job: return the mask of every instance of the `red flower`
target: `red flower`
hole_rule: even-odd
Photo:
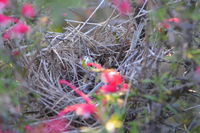
[[[96,107],[92,104],[80,104],[76,110],[77,115],[80,115],[84,117],[84,118],[88,118],[90,115],[95,113],[96,109]]]
[[[0,12],[6,7],[8,6],[9,2],[9,0],[0,0]]]
[[[29,29],[28,26],[22,23],[17,23],[15,26],[10,29],[10,34],[11,32],[12,37],[16,38],[20,38],[25,34],[27,33]]]
[[[161,24],[160,22],[160,26],[161,26],[166,29],[169,29],[170,27],[171,26],[167,23],[162,22]]]
[[[116,6],[117,6],[118,11],[121,15],[125,15],[131,12],[131,4],[130,0],[120,0],[122,1],[118,0],[112,0],[112,3]]]
[[[123,92],[127,91],[128,87],[128,84],[125,83],[125,84],[118,85],[110,84],[103,85],[100,89],[100,93],[101,92],[105,94],[113,93],[118,92]]]
[[[85,117],[83,118],[88,118],[90,115],[95,113],[96,109],[96,107],[92,104],[82,103],[84,104],[77,104],[65,107],[58,115],[59,116],[63,116],[63,115],[73,111],[76,111],[76,114]]]
[[[31,4],[27,3],[23,4],[23,5],[21,9],[22,16],[23,15],[26,17],[30,18],[34,18],[35,16],[35,10]]]
[[[26,132],[31,131],[32,127],[28,125],[27,124],[24,128]]]
[[[123,86],[120,88],[120,91],[127,91],[128,87],[128,84],[125,83],[121,85]]]
[[[10,38],[10,31],[7,31],[2,34],[2,38],[5,40],[9,40]]]
[[[25,132],[26,133],[62,133],[62,132],[67,130],[67,128],[68,122],[65,120],[58,118],[50,120],[46,121],[48,122],[38,124],[33,126],[26,125],[24,128]]]
[[[12,29],[13,32],[17,34],[23,34],[27,33],[29,28],[28,29],[28,25],[27,27],[26,25],[22,23],[19,23],[15,25]]]
[[[11,52],[11,55],[16,56],[20,55],[20,51],[16,50],[15,50]]]
[[[180,24],[180,19],[178,18],[171,18],[164,21],[170,22],[173,22],[178,24],[179,22]]]
[[[10,22],[11,24],[12,18],[7,16],[6,16],[2,14],[0,14],[0,26],[2,27],[6,27]]]
[[[72,89],[79,95],[88,103],[92,103],[91,99],[85,94],[79,90],[74,86],[72,84],[65,80],[59,80],[60,85],[61,84],[64,84],[68,86]]]
[[[103,86],[100,88],[100,91],[105,94],[112,93],[116,92],[117,90],[116,86],[112,84],[108,84]]]
[[[11,28],[7,31],[3,33],[2,38],[5,40],[7,40],[11,38],[11,37],[14,38],[20,38],[25,34],[27,33],[29,29],[28,26],[27,26],[24,24],[20,22],[18,23],[13,27]]]
[[[181,22],[179,18],[169,18],[171,19],[162,20],[164,21],[160,23],[161,26],[167,29],[169,29],[171,27],[170,24],[170,23],[174,23],[179,24]]]
[[[108,83],[113,85],[117,85],[122,83],[122,78],[119,72],[116,71],[112,69],[106,69],[105,71],[101,73],[101,79],[104,83]]]
[[[52,120],[45,123],[44,126],[43,132],[46,133],[63,133],[61,132],[66,131],[66,127],[68,123],[66,120],[60,119],[62,120],[56,119],[54,120]]]
[[[96,63],[87,63],[88,68],[89,67],[93,67],[92,66],[97,68],[98,69],[102,69],[104,68],[100,65]]]
[[[66,108],[62,110],[58,115],[59,116],[63,116],[63,115],[73,111],[76,111],[77,114],[82,116],[86,118],[88,118],[91,114],[95,113],[96,109],[96,108],[92,103],[91,99],[85,94],[79,90],[74,86],[72,84],[65,80],[59,80],[60,85],[61,84],[64,84],[70,87],[71,88],[87,102],[88,103],[78,104],[77,104],[65,107]]]
[[[129,0],[123,0],[120,4],[118,10],[121,15],[125,15],[131,12],[131,4]]]

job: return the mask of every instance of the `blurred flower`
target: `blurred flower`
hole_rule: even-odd
[[[108,83],[113,85],[117,85],[122,83],[122,78],[119,72],[116,71],[112,69],[107,69],[101,73],[101,79],[104,83]]]
[[[68,86],[72,89],[86,101],[88,103],[78,104],[77,104],[65,107],[58,115],[59,116],[61,116],[70,112],[75,111],[76,111],[77,115],[80,115],[86,118],[88,118],[90,115],[95,113],[96,109],[96,108],[92,103],[91,99],[85,94],[79,90],[74,86],[72,84],[65,80],[59,80],[60,85],[61,84],[64,84]]]
[[[128,84],[124,83],[126,84],[121,84],[117,85],[113,84],[107,84],[102,86],[99,90],[101,92],[105,94],[113,93],[118,92],[124,92],[128,90]]]
[[[88,103],[92,103],[91,99],[85,94],[79,90],[69,82],[65,80],[59,80],[60,85],[61,84],[64,84],[68,86],[72,89],[80,96]]]
[[[9,5],[9,0],[0,0],[0,11],[1,13],[4,9],[5,8]]]
[[[12,19],[11,17],[6,16],[2,14],[0,14],[0,27],[6,27],[7,25],[11,23]]]
[[[101,72],[101,81],[105,83],[106,84],[102,86],[99,90],[98,92],[97,90],[97,95],[100,91],[101,92],[105,94],[118,92],[118,91],[122,92],[127,90],[128,88],[128,84],[123,84],[122,79],[122,75],[121,77],[120,73],[113,69],[105,69],[100,65],[96,63],[87,63],[87,66],[92,66],[96,68],[97,69],[93,69],[93,71]]]
[[[199,84],[200,82],[200,66],[197,66],[197,67],[192,76],[193,76],[192,79],[195,83]]]
[[[195,72],[197,72],[195,73],[200,75],[200,66],[197,67]]]
[[[88,68],[89,67],[93,67],[92,66],[97,68],[98,69],[102,69],[104,68],[100,65],[96,63],[87,63]]]
[[[20,55],[20,51],[16,50],[13,50],[11,53],[11,55],[16,56]]]
[[[131,12],[131,4],[130,0],[112,0],[112,3],[117,7],[118,11],[121,15],[125,15]]]
[[[107,130],[107,131],[111,132],[111,133],[115,131],[116,128],[120,128],[122,126],[122,122],[120,120],[118,115],[117,114],[113,114],[106,124],[106,126],[105,126]]]
[[[117,91],[117,89],[115,85],[111,84],[107,84],[107,85],[102,86],[100,89],[101,92],[106,94],[109,93],[113,93]]]
[[[52,120],[45,123],[44,126],[43,132],[46,133],[61,133],[66,130],[66,127],[68,123],[66,120],[60,119],[54,119],[56,120]]]
[[[28,18],[34,18],[35,16],[35,10],[31,4],[27,3],[23,4],[23,5],[21,9],[21,11],[22,15],[23,15]]]
[[[80,115],[84,117],[85,118],[89,118],[91,114],[94,114],[96,110],[96,107],[92,104],[80,104],[76,110],[77,115]]]
[[[9,40],[10,38],[10,31],[7,31],[2,34],[2,38],[5,40]]]
[[[128,84],[125,83],[121,85],[123,86],[120,88],[120,91],[127,91],[128,87]]]
[[[180,23],[180,19],[178,18],[172,18],[165,20],[165,21],[177,23],[177,24]]]
[[[171,27],[170,24],[170,23],[174,23],[179,24],[181,22],[179,18],[169,18],[171,19],[166,19],[162,21],[159,25],[163,27],[164,28],[169,29]]]
[[[113,69],[105,69],[101,74],[101,80],[105,83],[107,83],[100,88],[100,92],[107,94],[110,93],[114,93],[119,91],[122,92],[127,90],[128,88],[128,84],[123,84],[122,81],[122,75],[121,77],[120,73]]]
[[[63,115],[73,111],[76,111],[76,114],[85,117],[83,118],[87,118],[91,116],[90,115],[95,113],[96,109],[96,107],[92,104],[82,103],[84,104],[77,104],[65,107],[58,115],[59,116],[63,116]]]
[[[25,131],[27,132],[31,131],[32,127],[28,125],[27,124],[24,128]]]
[[[18,23],[14,26],[12,27],[8,30],[2,34],[2,38],[5,40],[8,40],[12,38],[20,38],[25,34],[27,33],[29,29],[28,26],[20,22]]]
[[[67,17],[69,15],[67,13],[63,13],[62,16]]]
[[[27,25],[24,24],[19,22],[20,23],[18,23],[13,27],[10,29],[11,36],[15,38],[20,38],[25,34],[27,33],[29,29]]]

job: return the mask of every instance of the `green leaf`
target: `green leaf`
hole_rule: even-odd
[[[143,97],[150,100],[155,101],[157,101],[157,97],[149,95],[144,95]]]
[[[139,133],[138,126],[136,122],[129,122],[130,127],[131,125],[131,131],[130,129],[131,133]]]

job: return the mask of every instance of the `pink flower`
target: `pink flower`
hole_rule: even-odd
[[[195,73],[196,71],[196,74],[200,75],[200,66],[197,67]]]
[[[74,86],[72,84],[65,80],[59,80],[60,85],[61,84],[64,84],[70,87],[71,88],[87,102],[88,103],[78,104],[77,104],[65,107],[58,115],[59,116],[63,116],[63,115],[73,111],[76,111],[77,115],[80,115],[86,118],[88,118],[91,114],[95,113],[96,109],[96,108],[92,103],[91,99],[85,94],[79,90]]]
[[[31,4],[27,3],[23,4],[23,5],[21,9],[21,11],[22,15],[23,15],[28,18],[34,18],[35,16],[35,10]]]
[[[105,83],[114,84],[112,85],[117,85],[122,83],[122,78],[119,72],[116,71],[112,69],[107,69],[101,73],[101,80]]]
[[[11,24],[12,18],[7,16],[6,16],[2,14],[0,14],[0,26],[2,27],[6,27],[10,22]]]
[[[99,90],[98,92],[97,90],[97,95],[100,92],[105,93],[103,94],[114,93],[120,91],[120,92],[125,91],[128,89],[128,84],[123,84],[122,79],[122,75],[121,77],[120,73],[113,69],[104,69],[101,65],[94,63],[88,63],[87,66],[93,66],[97,68],[101,73],[101,81],[105,83],[106,84],[102,86]],[[118,2],[118,0],[114,0],[116,1],[112,1],[114,2]]]
[[[131,12],[131,4],[130,0],[112,0],[112,2],[116,7],[117,5],[118,12],[122,15],[126,15]]]
[[[165,20],[165,21],[177,23],[177,24],[180,23],[180,19],[178,18],[172,18]]]
[[[18,23],[13,27],[10,29],[11,35],[15,38],[20,38],[25,34],[27,33],[29,29],[27,25],[24,24],[19,22],[20,23]]]
[[[91,99],[85,94],[79,90],[74,86],[72,84],[65,80],[59,80],[60,85],[61,84],[64,84],[68,86],[72,89],[79,95],[88,103],[92,103]]]
[[[88,68],[89,67],[93,67],[92,66],[98,69],[102,69],[104,68],[100,65],[96,63],[87,63]]]
[[[197,66],[195,71],[193,75],[193,78],[192,79],[195,83],[200,84],[200,66]]]
[[[107,84],[109,85],[105,85],[100,88],[100,92],[104,93],[105,94],[111,93],[115,93],[117,90],[116,86],[111,84]]]
[[[161,26],[167,29],[169,29],[171,27],[170,24],[171,23],[179,24],[181,22],[179,18],[172,18],[168,19],[162,20],[164,21],[160,23]]]
[[[9,0],[0,0],[0,12],[4,10],[4,8],[6,8],[9,4]]]
[[[2,38],[5,40],[9,40],[10,38],[10,31],[7,31],[2,34]]]
[[[19,56],[21,54],[20,51],[16,50],[15,50],[11,52],[11,55],[15,56]]]
[[[68,122],[65,120],[58,118],[54,119],[48,121],[44,123],[42,123],[32,126],[27,125],[24,127],[25,133],[62,133],[62,132],[67,130],[67,128]]]
[[[68,123],[66,120],[60,119],[62,120],[57,119],[56,120],[52,120],[48,122],[45,123],[44,126],[43,132],[46,133],[63,133],[61,132],[66,131],[66,127]]]
[[[161,24],[160,22],[160,26],[166,29],[169,29],[170,27],[171,26],[167,23],[162,22]]]
[[[104,93],[105,94],[114,93],[119,92],[123,92],[127,91],[128,87],[128,84],[125,83],[125,84],[116,85],[112,84],[108,84],[104,85],[100,88],[100,92]]]
[[[118,8],[118,10],[121,15],[125,15],[131,12],[131,4],[129,0],[123,0],[120,4]]]
[[[91,115],[95,113],[96,109],[96,107],[92,104],[85,103],[81,104],[77,104],[65,107],[58,115],[59,116],[63,116],[63,115],[73,111],[76,111],[76,114],[85,117],[83,118],[87,118]]]
[[[83,118],[88,118],[90,115],[95,113],[96,109],[96,107],[92,104],[81,104],[77,107],[76,112],[76,114],[85,117]]]
[[[128,87],[128,84],[125,83],[121,85],[123,86],[120,88],[120,91],[127,91]]]
[[[2,37],[4,40],[8,40],[12,38],[20,38],[25,34],[27,33],[29,29],[28,26],[20,22],[16,24],[16,25],[5,32],[3,33]]]
[[[24,128],[26,132],[31,131],[32,127],[28,125],[27,124]]]

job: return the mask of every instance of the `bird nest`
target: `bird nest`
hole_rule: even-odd
[[[132,85],[137,86],[142,79],[152,76],[153,72],[157,69],[158,60],[169,51],[165,52],[165,50],[156,48],[156,44],[150,44],[145,41],[144,28],[146,21],[140,18],[136,23],[137,16],[134,17],[130,16],[121,20],[117,17],[108,20],[103,23],[86,23],[81,24],[75,28],[69,24],[66,28],[66,32],[64,33],[46,32],[43,43],[47,45],[33,54],[24,55],[20,60],[22,65],[27,64],[28,68],[26,83],[26,88],[31,92],[29,96],[34,99],[33,93],[38,95],[37,100],[30,100],[27,107],[23,109],[25,116],[32,120],[34,119],[39,120],[53,116],[55,116],[61,110],[67,106],[83,102],[83,99],[79,96],[70,88],[66,86],[61,86],[58,81],[64,79],[69,81],[80,90],[90,96],[103,84],[98,79],[98,74],[90,71],[84,64],[88,62],[95,62],[100,64],[106,68],[113,68],[120,72],[124,79]],[[95,120],[86,121],[83,119],[78,121],[74,114],[69,113],[66,117],[74,126],[85,126],[95,122]],[[85,26],[89,25],[89,27]]]
[[[83,102],[83,99],[66,86],[61,86],[58,81],[64,79],[69,81],[79,89],[85,93],[90,95],[96,91],[102,84],[96,80],[98,75],[90,71],[84,66],[84,62],[96,62],[107,68],[113,68],[118,70],[123,76],[126,81],[136,85],[143,76],[147,77],[151,75],[156,66],[156,57],[164,55],[164,53],[160,53],[156,56],[157,49],[152,47],[148,46],[142,37],[142,30],[146,22],[142,21],[138,24],[134,23],[130,20],[129,21],[125,20],[120,24],[113,24],[113,21],[103,24],[93,26],[91,30],[86,32],[82,32],[78,29],[70,27],[67,27],[65,33],[58,33],[48,32],[45,36],[45,42],[49,45],[39,51],[35,56],[28,74],[28,82],[32,91],[40,95],[39,100],[40,108],[37,107],[38,112],[42,113],[40,117],[55,115],[62,109],[67,106]]]

